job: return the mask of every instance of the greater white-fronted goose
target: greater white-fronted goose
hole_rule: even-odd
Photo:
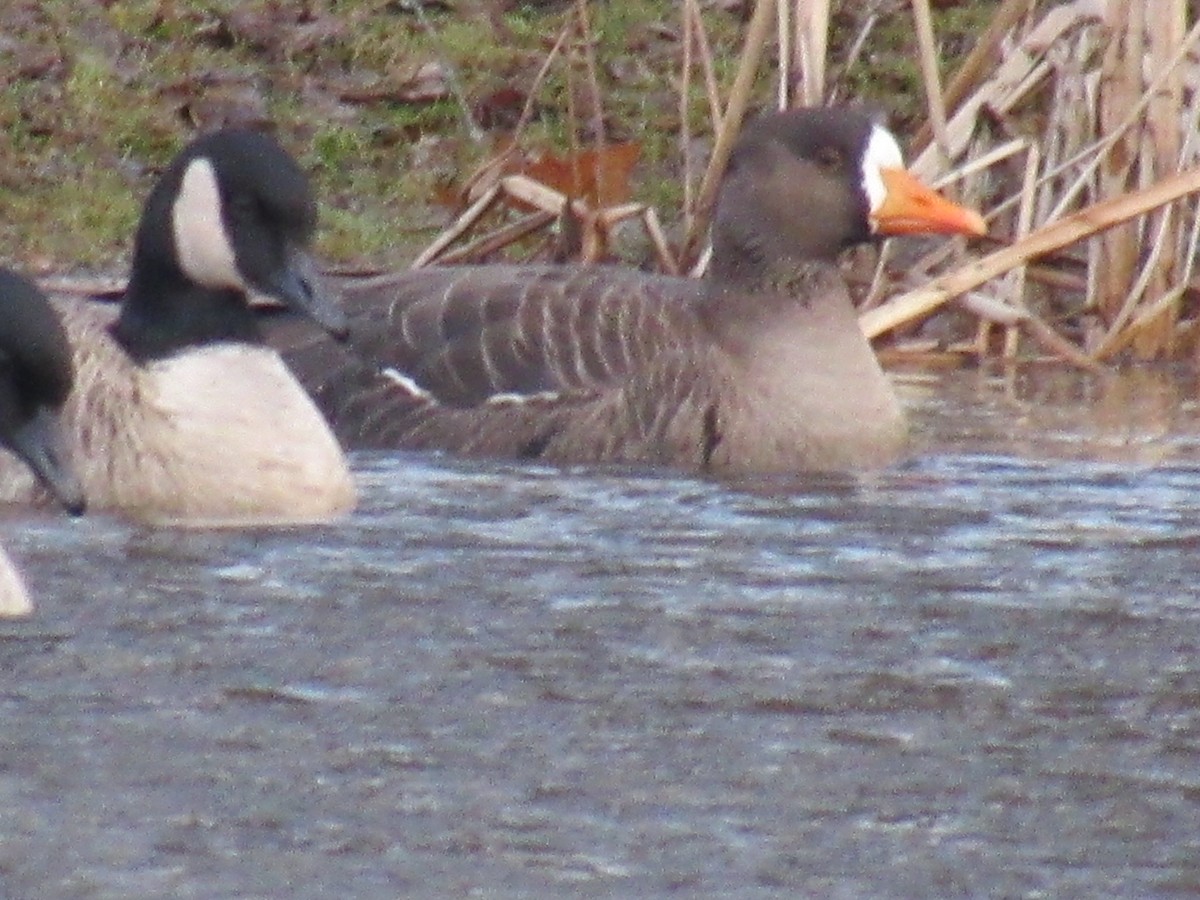
[[[130,280],[120,308],[73,296],[52,296],[72,349],[76,381],[64,407],[68,453],[92,510],[118,510],[141,519],[202,524],[321,522],[351,510],[356,494],[343,452],[321,415],[274,350],[264,345],[248,295],[263,294],[305,314],[336,336],[345,332],[345,317],[315,282],[306,249],[315,228],[316,206],[303,171],[273,139],[252,131],[222,131],[195,140],[167,167],[147,199],[136,235]],[[12,466],[0,466],[0,499],[30,500],[35,493]]]
[[[388,275],[349,286],[342,296],[352,335],[346,347],[281,325],[271,338],[349,446],[434,449],[478,456],[516,457],[561,463],[622,462],[728,473],[846,470],[887,464],[901,454],[907,435],[902,411],[862,332],[834,259],[843,248],[887,235],[925,233],[980,235],[986,230],[980,215],[944,200],[905,171],[897,141],[879,120],[855,108],[823,108],[772,114],[747,125],[732,155],[713,218],[711,273],[705,280],[657,276],[619,267],[486,266],[426,269]]]
[[[45,491],[72,514],[82,514],[85,504],[82,488],[65,460],[59,415],[71,388],[73,377],[70,348],[60,322],[43,294],[33,284],[10,270],[0,268],[0,448],[0,456],[16,458],[7,460],[11,465],[26,466]],[[25,583],[6,553],[0,548],[0,616],[26,616],[32,609]]]

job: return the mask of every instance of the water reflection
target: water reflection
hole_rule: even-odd
[[[1153,465],[1175,458],[1197,458],[1200,417],[1196,402],[1200,392],[1193,372],[1163,367],[1134,367],[1118,372],[1087,373],[1067,367],[1046,365],[1019,367],[991,366],[979,369],[900,376],[902,394],[918,415],[918,428],[934,452],[986,452],[1036,459],[1070,459]]]
[[[1185,385],[1140,375],[1121,383],[960,371],[907,388],[925,448],[910,465],[863,478],[813,478],[754,492],[686,477],[500,465],[385,454],[356,457],[364,507],[347,522],[323,528],[228,531],[145,530],[116,520],[21,516],[0,526],[40,603],[34,619],[1,625],[0,878],[10,896],[98,897],[699,895],[703,896],[1184,896],[1198,889],[1195,809],[1200,790],[1200,623],[1195,410]]]

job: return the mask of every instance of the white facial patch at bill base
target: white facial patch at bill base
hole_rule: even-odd
[[[215,171],[211,162],[205,158],[195,158],[188,164],[172,207],[172,226],[179,266],[189,278],[204,287],[246,289],[246,284],[237,268],[235,255],[222,219],[222,201]]]
[[[904,169],[903,157],[898,143],[893,135],[882,125],[874,124],[862,160],[862,185],[868,201],[868,211],[871,216],[878,211],[885,199],[887,192],[882,175],[882,169]]]

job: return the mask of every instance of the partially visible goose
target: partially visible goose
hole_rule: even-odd
[[[937,195],[904,171],[898,142],[880,122],[861,110],[825,108],[773,114],[747,125],[733,153],[715,211],[711,273],[705,281],[656,276],[616,267],[489,266],[427,269],[384,276],[347,288],[342,301],[351,323],[350,350],[282,327],[272,339],[348,445],[436,449],[466,454],[540,459],[559,463],[615,461],[727,473],[839,470],[885,465],[902,453],[906,435],[903,413],[859,325],[834,259],[845,247],[889,235],[914,233],[983,234],[982,217]]]
[[[129,285],[119,309],[79,297],[53,296],[72,348],[76,379],[64,409],[69,453],[91,509],[119,510],[142,519],[207,524],[323,521],[352,509],[355,493],[344,455],[322,416],[275,352],[263,344],[248,298],[253,293],[267,295],[314,319],[334,336],[345,333],[345,321],[338,306],[319,290],[305,251],[315,228],[316,207],[305,176],[288,154],[270,137],[247,131],[222,131],[197,139],[168,166],[147,199],[136,235]],[[31,500],[33,492],[13,467],[0,466],[0,499]]]
[[[27,616],[33,611],[33,605],[23,578],[8,554],[0,547],[0,618],[13,618]]]
[[[86,506],[80,484],[63,458],[59,411],[69,395],[73,378],[70,349],[60,322],[43,294],[27,280],[13,272],[0,268],[0,447],[25,464],[47,492],[72,514],[81,514]],[[6,554],[0,548],[0,616],[28,615],[32,607],[22,578]]]

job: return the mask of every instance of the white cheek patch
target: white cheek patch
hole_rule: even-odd
[[[872,129],[862,160],[862,185],[868,201],[869,213],[874,214],[883,203],[887,193],[881,173],[881,169],[902,169],[904,165],[901,150],[894,136],[883,126],[876,124]]]
[[[172,208],[172,226],[179,266],[190,279],[204,287],[246,289],[246,285],[237,268],[234,252],[222,222],[221,212],[222,204],[215,171],[209,159],[197,158],[188,163]]]

